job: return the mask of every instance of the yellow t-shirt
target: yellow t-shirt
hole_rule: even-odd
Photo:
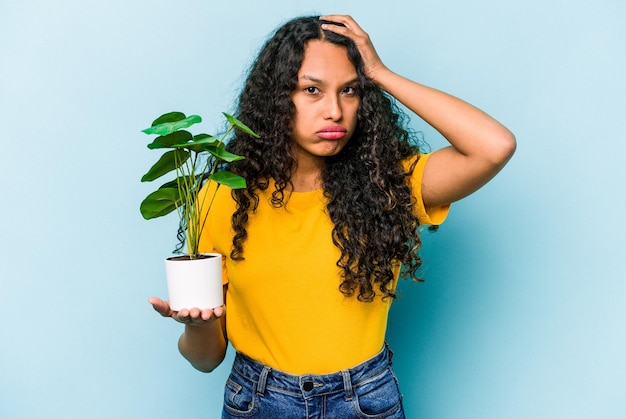
[[[224,277],[228,285],[226,297],[228,339],[236,350],[271,367],[293,374],[325,374],[352,367],[370,358],[380,351],[384,343],[390,300],[378,298],[369,303],[359,302],[355,297],[347,298],[338,289],[342,276],[336,264],[341,253],[332,242],[331,234],[333,225],[325,210],[326,199],[321,190],[289,194],[286,206],[274,208],[269,201],[271,191],[261,191],[257,212],[249,214],[248,237],[244,244],[244,261],[233,261],[230,257],[233,235],[230,220],[236,206],[229,188],[220,186],[216,194],[201,241],[201,251],[216,251],[224,255]],[[416,212],[422,224],[439,224],[446,218],[448,207],[425,210],[421,196],[421,178],[428,155],[421,155],[411,180],[413,191],[417,199]],[[215,190],[214,184],[204,189]]]

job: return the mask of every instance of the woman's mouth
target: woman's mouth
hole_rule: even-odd
[[[321,129],[317,132],[317,136],[325,140],[338,140],[344,138],[347,134],[347,129],[341,126],[328,126]]]

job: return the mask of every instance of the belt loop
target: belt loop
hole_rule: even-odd
[[[264,394],[266,387],[268,375],[271,370],[272,369],[268,366],[263,366],[263,368],[259,376],[259,380],[257,386],[257,395],[262,396]]]
[[[346,395],[346,401],[348,401],[352,400],[353,396],[351,379],[350,374],[350,372],[346,370],[342,370],[341,373],[343,378],[344,388]]]
[[[388,360],[390,364],[391,364],[393,357],[394,353],[393,352],[385,340],[385,347],[388,353]]]

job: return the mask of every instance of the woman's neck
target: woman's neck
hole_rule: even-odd
[[[297,146],[295,146],[293,151],[296,162],[295,170],[290,180],[293,186],[293,192],[307,192],[319,189],[322,187],[322,182],[321,175],[326,161],[326,157],[313,155],[303,150]]]
[[[320,174],[320,171],[302,173],[302,171],[298,170],[293,174],[291,179],[292,189],[293,192],[307,192],[319,189],[322,187],[322,183]]]
[[[291,184],[292,182],[294,192],[307,192],[319,189],[322,187],[322,181],[321,176],[324,159],[317,158],[319,159],[299,159],[295,170],[291,178]]]

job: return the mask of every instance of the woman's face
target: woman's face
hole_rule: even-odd
[[[319,40],[312,40],[306,45],[302,64],[298,72],[298,82],[295,90],[291,95],[295,108],[293,127],[294,154],[300,165],[310,162],[315,163],[326,157],[335,155],[340,152],[350,139],[354,132],[357,124],[357,111],[361,101],[357,94],[358,78],[356,69],[349,59],[346,48]]]

